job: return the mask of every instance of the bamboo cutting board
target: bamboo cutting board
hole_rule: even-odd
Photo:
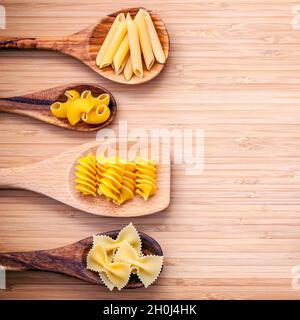
[[[300,264],[300,72],[300,31],[292,28],[293,8],[299,2],[287,0],[251,0],[175,1],[156,1],[150,9],[156,10],[167,25],[171,41],[169,61],[161,75],[149,83],[136,87],[123,86],[101,78],[74,59],[52,52],[0,52],[0,96],[18,95],[72,82],[75,78],[82,83],[96,83],[105,87],[113,93],[118,103],[118,116],[112,127],[118,131],[118,120],[128,120],[128,130],[136,128],[198,128],[204,130],[205,151],[204,172],[199,176],[186,176],[184,166],[172,165],[171,204],[163,213],[132,219],[99,217],[86,214],[43,196],[28,191],[0,190],[0,251],[39,250],[62,246],[97,233],[118,229],[131,221],[142,231],[155,238],[162,245],[166,258],[164,271],[155,285],[147,289],[111,293],[103,288],[59,275],[35,272],[9,273],[7,281],[8,291],[0,291],[0,299],[18,298],[147,299],[197,298],[300,299],[300,290],[292,288],[292,268]],[[98,21],[103,14],[113,12],[123,7],[135,6],[137,2],[87,0],[84,5],[79,0],[27,0],[20,2],[13,0],[3,0],[7,13],[7,30],[0,30],[0,36],[53,36],[70,34]],[[84,133],[71,132],[16,115],[0,114],[0,167],[8,167],[26,165],[49,157],[83,143],[94,141],[96,133]],[[149,7],[149,1],[140,1],[138,5]]]

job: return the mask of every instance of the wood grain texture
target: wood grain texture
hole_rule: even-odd
[[[166,260],[160,279],[151,288],[111,293],[101,287],[56,274],[29,271],[8,273],[8,290],[0,292],[0,299],[40,298],[119,299],[166,299],[170,298],[215,299],[265,299],[300,299],[300,291],[292,288],[292,267],[300,264],[300,110],[300,64],[299,55],[300,31],[292,28],[292,8],[300,2],[293,0],[214,0],[209,2],[168,0],[151,2],[142,0],[138,4],[157,11],[168,28],[171,41],[169,60],[164,70],[155,80],[137,87],[120,85],[100,77],[75,60],[54,52],[34,51],[0,51],[0,96],[14,96],[72,82],[77,78],[82,83],[99,83],[113,93],[118,103],[118,114],[112,126],[118,132],[118,120],[128,120],[128,129],[143,128],[199,128],[205,131],[205,156],[204,171],[201,176],[185,176],[184,166],[172,165],[171,204],[164,213],[132,219],[106,218],[86,214],[43,196],[28,191],[16,190],[0,190],[0,251],[42,250],[66,245],[94,234],[121,228],[131,221],[142,231],[156,239],[162,247]],[[109,1],[87,0],[84,6],[77,0],[26,0],[22,1],[4,0],[8,15],[7,30],[0,30],[3,37],[39,37],[66,36],[97,22],[101,16],[118,10],[123,7],[137,5],[134,1]],[[0,113],[0,167],[21,166],[48,158],[74,146],[95,140],[96,133],[73,132],[50,126],[29,118]]]
[[[95,131],[104,128],[112,122],[117,112],[117,103],[111,92],[100,86],[84,84],[70,84],[44,90],[39,92],[31,93],[24,96],[0,98],[0,111],[24,115],[67,129],[87,132],[88,131]],[[55,101],[64,102],[67,100],[65,92],[71,89],[75,90],[81,94],[83,91],[87,90],[91,92],[94,97],[98,96],[105,93],[110,95],[110,102],[108,106],[110,110],[110,116],[105,122],[97,125],[84,123],[83,121],[79,121],[77,124],[72,126],[67,119],[57,118],[52,113],[50,107]]]
[[[55,249],[26,252],[12,252],[0,253],[0,265],[7,270],[22,271],[29,270],[46,271],[59,273],[97,285],[104,286],[104,284],[101,280],[97,272],[93,272],[87,269],[87,256],[93,245],[93,237],[89,237],[72,244]],[[159,244],[151,237],[143,233],[139,233],[142,243],[142,251],[145,256],[152,255],[163,256],[163,252]],[[136,275],[132,274],[128,283],[124,289],[135,289],[142,288],[145,286]],[[103,233],[101,234],[116,239],[120,231],[121,230],[116,230]]]
[[[63,37],[53,37],[49,38],[45,37],[36,38],[32,37],[12,38],[0,38],[0,49],[32,49],[57,51],[76,58],[88,66],[93,70],[102,76],[116,82],[126,84],[131,84],[133,85],[145,83],[156,77],[163,69],[165,65],[155,62],[150,71],[144,65],[144,71],[143,78],[139,78],[134,75],[128,82],[121,73],[119,76],[115,72],[110,66],[100,69],[96,64],[96,57],[102,44],[105,39],[116,16],[122,12],[126,15],[128,12],[133,17],[136,15],[140,8],[141,7],[134,7],[132,8],[124,8],[101,18],[99,23],[90,26],[69,36]],[[164,52],[167,60],[169,52],[169,37],[168,32],[163,22],[156,13],[149,11],[154,24]],[[146,8],[141,8],[146,10]]]

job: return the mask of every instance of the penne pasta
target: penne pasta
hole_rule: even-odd
[[[129,44],[128,35],[126,35],[123,40],[116,53],[113,59],[113,62],[114,68],[117,74],[122,73],[118,71],[121,67],[128,53],[129,49]]]
[[[165,63],[166,59],[165,55],[160,42],[159,38],[152,20],[150,15],[147,11],[143,10],[142,9],[143,12],[142,13],[144,17],[145,22],[147,27],[148,33],[152,47],[153,52],[157,61],[160,63]]]
[[[132,78],[133,74],[132,66],[131,61],[131,56],[129,56],[125,66],[124,71],[123,73],[126,80],[128,81]]]
[[[112,64],[114,56],[125,36],[127,31],[127,24],[124,22],[120,22],[117,27],[117,29],[114,34],[111,40],[111,41],[105,51],[102,59],[100,63],[100,68],[102,68]]]
[[[137,77],[142,78],[143,78],[143,67],[142,62],[141,51],[138,33],[137,27],[133,21],[127,21],[127,25],[129,42],[130,47],[131,61],[133,72]]]
[[[145,20],[143,16],[143,11],[144,10],[140,9],[136,16],[134,21],[135,21],[138,31],[141,47],[146,67],[149,71],[151,69],[155,61],[154,55],[152,50],[152,46],[149,37],[147,27]]]
[[[117,16],[112,25],[98,53],[96,60],[96,64],[99,66],[100,66],[102,58],[103,58],[104,54],[114,35],[117,29],[120,22],[125,21],[125,15],[122,13]]]
[[[118,71],[115,69],[115,73],[118,74],[118,75],[122,73],[125,67],[129,57],[129,52],[123,61],[122,64],[119,68]]]
[[[129,47],[129,42],[128,35],[126,35],[123,40],[115,55],[113,59],[113,65],[116,72],[118,74],[122,73],[124,67],[124,65],[122,70],[120,70],[126,58],[130,48]],[[126,22],[132,20],[130,14],[128,13],[126,17]]]

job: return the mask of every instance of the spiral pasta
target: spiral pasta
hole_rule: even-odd
[[[156,192],[157,187],[156,186],[156,167],[154,163],[150,161],[139,161],[136,166],[137,170],[136,177],[137,177],[136,182],[136,190],[135,192],[141,196],[146,200],[152,195]]]
[[[83,194],[84,195],[91,195],[96,196],[97,188],[97,168],[96,159],[94,155],[90,153],[86,156],[79,159],[76,167],[77,171],[75,174],[76,176],[75,183],[76,181],[76,190]]]
[[[72,89],[65,92],[65,96],[67,97],[67,102],[55,102],[49,107],[53,115],[59,118],[67,118],[71,125],[76,125],[80,120],[88,124],[98,124],[106,122],[110,116],[110,107],[109,109],[110,98],[109,94],[102,94],[96,97],[93,96],[91,91],[87,90],[83,91],[80,95],[76,90]]]
[[[135,183],[133,179],[136,175],[131,171],[134,167],[133,163],[128,162],[124,162],[117,158],[110,158],[103,166],[104,170],[98,189],[98,194],[106,196],[107,200],[112,200],[114,203],[119,205],[134,197]]]
[[[137,162],[129,161],[124,161],[117,157],[113,157],[107,158],[103,156],[99,156],[96,158],[92,153],[87,156],[80,159],[79,158],[76,175],[76,189],[85,195],[99,195],[103,196],[108,200],[118,205],[120,205],[133,198],[136,193],[141,196],[146,200],[155,193],[157,188],[156,183],[156,169],[155,164],[150,161],[142,160]]]

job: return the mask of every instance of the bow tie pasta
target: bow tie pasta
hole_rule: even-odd
[[[87,269],[98,273],[102,281],[109,290],[112,290],[116,287],[119,291],[128,284],[131,274],[136,274],[145,287],[147,287],[155,282],[161,272],[163,265],[163,256],[151,255],[143,255],[142,250],[142,243],[139,235],[135,227],[130,223],[129,225],[122,229],[116,239],[103,235],[93,235],[93,245],[87,256]]]

